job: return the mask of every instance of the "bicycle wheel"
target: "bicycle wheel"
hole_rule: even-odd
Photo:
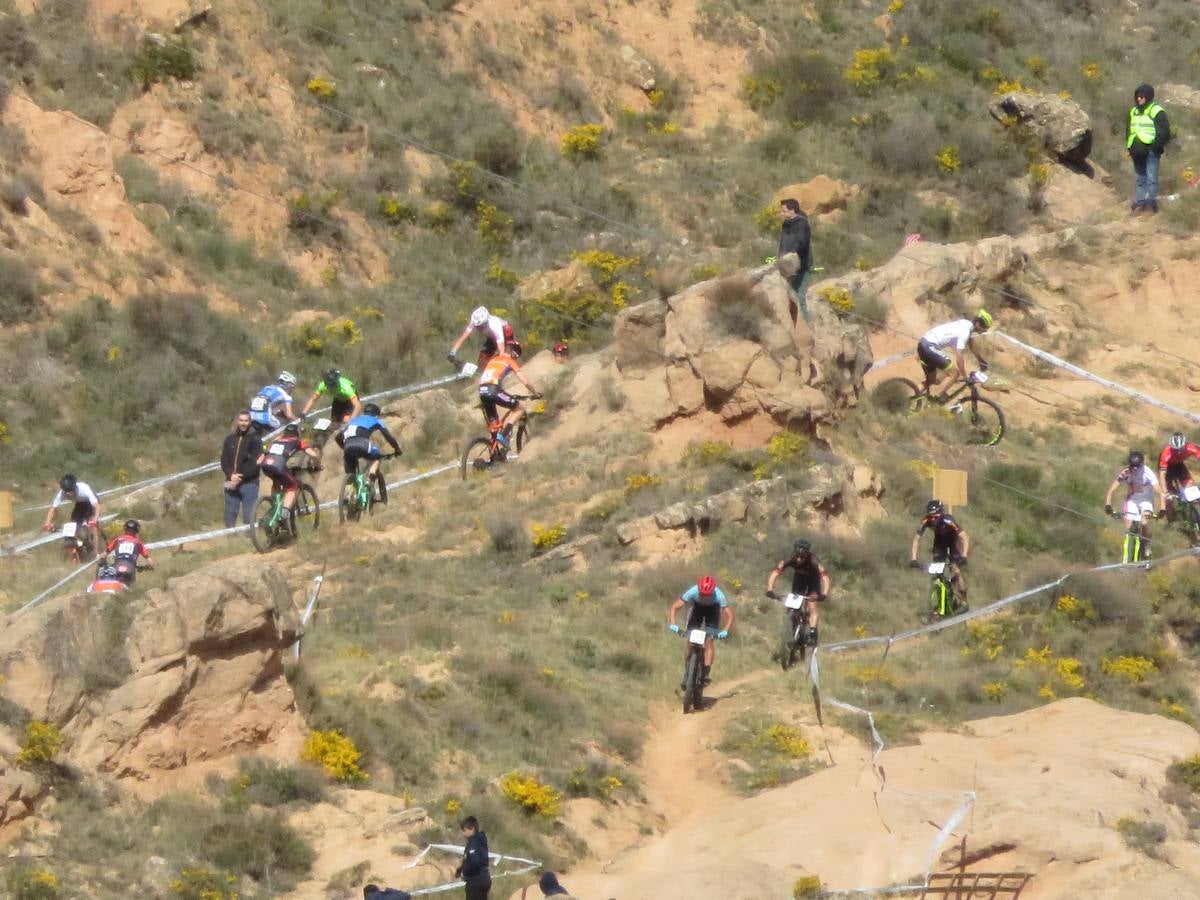
[[[480,477],[488,472],[493,465],[489,439],[480,437],[469,442],[463,452],[461,460],[461,473],[463,481]]]
[[[1005,424],[1003,413],[998,404],[985,398],[981,397],[964,401],[958,417],[964,432],[964,442],[970,444],[992,446],[998,443],[1004,434]]]
[[[256,550],[261,553],[265,553],[274,545],[277,526],[272,527],[270,523],[274,510],[274,498],[262,498],[257,505],[256,512],[250,535],[252,543]]]
[[[353,521],[357,519],[359,511],[357,506],[356,487],[353,479],[347,478],[343,482],[339,496],[338,509],[339,522],[344,523],[348,520]]]
[[[685,715],[694,709],[699,708],[703,688],[702,663],[702,654],[694,651],[689,654],[686,665],[683,683],[683,711]]]
[[[307,484],[302,484],[298,490],[293,511],[293,519],[296,537],[299,538],[302,531],[315,531],[319,528],[320,520],[320,504],[318,496],[314,488]]]
[[[795,628],[790,611],[785,609],[781,629],[779,651],[779,660],[783,671],[787,671],[792,664],[794,657],[794,642]]]
[[[1187,515],[1187,519],[1189,526],[1189,535],[1194,541],[1200,534],[1200,501],[1195,501],[1188,504]]]
[[[926,399],[918,385],[908,379],[898,377],[885,380],[877,385],[872,394],[875,403],[882,408],[892,412],[916,412],[925,406]]]
[[[514,447],[518,454],[523,453],[526,445],[530,438],[529,430],[527,426],[527,419],[521,421],[521,423],[517,431],[514,444]]]

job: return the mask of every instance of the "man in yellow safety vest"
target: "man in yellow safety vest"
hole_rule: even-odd
[[[1133,213],[1158,212],[1157,198],[1159,161],[1170,138],[1170,130],[1166,112],[1154,101],[1154,88],[1144,83],[1135,89],[1135,104],[1129,112],[1126,147],[1133,163],[1135,174],[1135,191],[1131,209]]]

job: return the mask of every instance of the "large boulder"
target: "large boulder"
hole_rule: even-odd
[[[989,103],[989,112],[996,120],[1004,123],[1015,122],[1028,128],[1036,135],[1048,152],[1063,162],[1075,165],[1084,165],[1091,150],[1093,135],[1089,116],[1074,100],[1057,95],[1014,91],[998,96]]]
[[[1165,106],[1193,110],[1200,110],[1200,90],[1181,84],[1163,83],[1156,88],[1156,101]]]
[[[247,753],[294,754],[304,731],[289,687],[283,676],[283,652],[297,640],[299,627],[288,584],[280,569],[246,558],[219,562],[178,578],[139,597],[77,594],[52,600],[23,614],[9,616],[0,637],[0,694],[35,718],[55,723],[65,735],[65,760],[81,767],[137,781],[166,776],[172,781],[185,780],[181,769],[197,764],[194,775]]]
[[[807,214],[816,215],[845,209],[848,204],[860,191],[859,186],[841,181],[822,174],[806,182],[792,184],[782,187],[775,192],[772,205],[778,206],[783,199],[795,199]]]

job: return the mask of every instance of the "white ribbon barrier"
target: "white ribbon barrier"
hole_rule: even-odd
[[[914,356],[916,352],[915,350],[909,350],[886,357],[881,360],[875,360],[868,369],[867,373],[880,369],[907,358]]]
[[[322,568],[322,572],[314,578],[308,602],[300,617],[301,630],[306,626],[314,611],[324,580],[326,564]],[[293,646],[294,659],[299,660],[300,656],[300,646],[302,638],[302,633],[296,640]]]
[[[1112,381],[1082,368],[1045,351],[1036,348],[1002,332],[996,331],[996,336],[1002,338],[1023,351],[1051,365],[1063,369],[1083,378],[1135,399],[1143,403],[1187,419],[1195,423],[1200,423],[1200,415],[1164,402],[1137,390]]]
[[[519,864],[519,868],[509,871],[492,873],[492,879],[529,873],[543,867],[541,862],[513,856],[489,852],[489,862],[497,868],[503,860]],[[407,869],[414,868],[421,863],[432,849],[461,856],[465,848],[461,846],[446,844],[429,844],[413,859],[401,867]],[[453,890],[464,887],[466,883],[460,880],[431,887],[406,891],[412,896],[421,896]]]
[[[177,547],[189,543],[197,543],[237,534],[248,530],[253,526],[247,525],[241,525],[152,542],[145,544],[148,550]],[[387,485],[388,490],[413,484],[459,468],[461,463],[455,462],[441,465],[424,472],[402,478]],[[11,615],[17,615],[40,603],[58,589],[93,565],[92,561],[70,573],[27,603]],[[337,506],[338,500],[330,500],[320,504],[318,509],[328,509]]]
[[[64,539],[60,530],[40,536],[29,542],[9,548],[0,548],[0,557],[19,554],[31,549]],[[110,514],[100,517],[99,522],[104,523],[117,518],[117,514]]]
[[[459,372],[422,382],[415,383],[362,396],[361,401],[384,400],[419,393],[467,378],[475,371],[473,365],[468,363]],[[215,461],[175,473],[156,476],[134,483],[110,488],[97,492],[98,497],[109,496],[174,482],[218,470],[221,462]],[[49,504],[44,505],[25,507],[18,511],[25,512],[44,510],[49,508]],[[310,412],[309,416],[317,416],[330,411],[331,407],[327,406]],[[263,436],[265,440],[282,432],[282,426]],[[15,549],[8,552],[22,552]]]

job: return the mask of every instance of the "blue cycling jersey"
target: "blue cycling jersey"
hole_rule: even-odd
[[[283,407],[289,405],[293,402],[292,396],[278,384],[273,383],[262,388],[250,403],[250,413],[252,421],[258,424],[272,428],[278,428],[282,423],[275,414]]]
[[[363,414],[352,418],[347,424],[344,431],[344,439],[349,440],[356,437],[369,438],[376,431],[386,431],[386,427],[378,417]]]
[[[694,585],[691,588],[682,594],[681,599],[686,603],[695,603],[701,606],[711,606],[715,604],[722,609],[728,606],[728,602],[726,596],[719,587],[715,589],[714,595],[710,598],[706,598],[700,594],[698,586]]]

